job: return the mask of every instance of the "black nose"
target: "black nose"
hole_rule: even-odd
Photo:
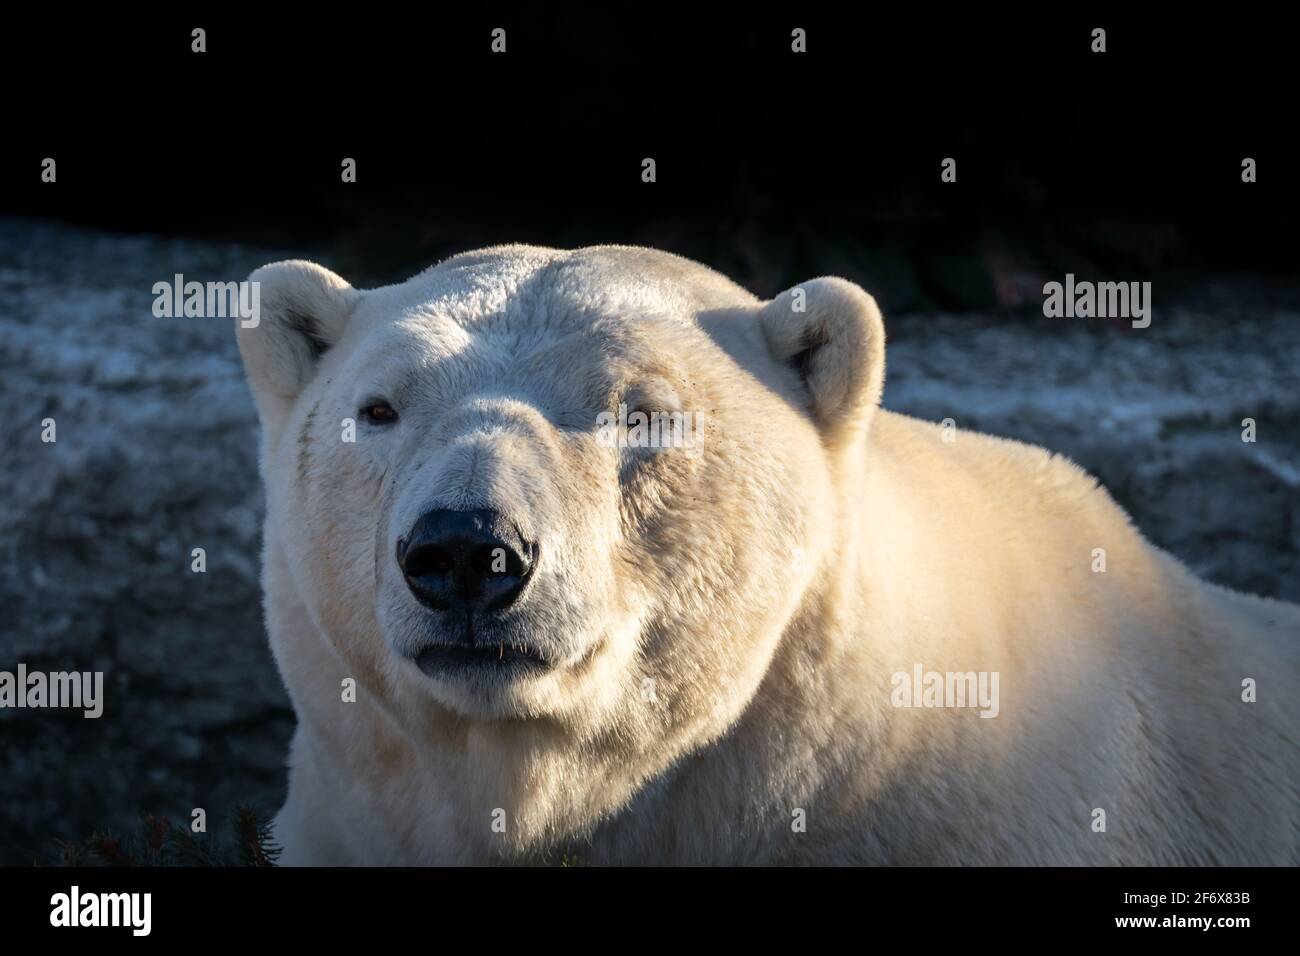
[[[509,606],[518,597],[535,565],[536,547],[524,541],[514,527],[497,512],[489,510],[459,511],[436,509],[420,517],[407,536],[398,541],[396,557],[408,585],[420,602],[437,609],[466,608],[478,610],[498,610]]]

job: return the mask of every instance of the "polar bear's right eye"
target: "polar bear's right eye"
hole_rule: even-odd
[[[374,400],[364,404],[360,410],[360,416],[369,422],[376,424],[390,424],[397,421],[398,415],[388,402],[381,400]]]

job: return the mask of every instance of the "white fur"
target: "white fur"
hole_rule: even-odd
[[[873,300],[848,281],[818,278],[765,304],[704,267],[654,250],[604,247],[567,252],[514,245],[458,256],[400,285],[362,292],[311,263],[281,263],[261,268],[263,322],[237,333],[263,424],[262,468],[268,499],[264,561],[266,615],[273,649],[298,714],[288,800],[276,823],[287,863],[557,862],[1025,864],[1298,863],[1297,691],[1299,608],[1206,585],[1144,539],[1096,482],[1068,461],[1024,444],[964,432],[945,443],[937,426],[880,410],[885,334]],[[505,626],[561,663],[540,678],[462,682],[427,677],[409,659],[442,624],[413,601],[394,565],[393,542],[429,507],[500,509],[541,544],[538,572]],[[650,395],[707,416],[703,456],[610,449],[595,442],[595,416],[628,395]],[[891,674],[925,670],[999,672],[1000,714],[987,720],[972,710],[892,707]],[[356,443],[340,442],[341,422],[376,395],[391,400],[402,420],[382,430],[358,421]],[[1241,701],[1242,679],[1258,681],[1258,703]],[[357,680],[358,701],[341,701],[343,679]],[[1093,573],[1093,548],[1106,549],[1107,572]],[[1106,810],[1107,832],[1092,832],[1094,807]]]

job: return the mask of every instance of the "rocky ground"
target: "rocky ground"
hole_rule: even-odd
[[[10,425],[0,477],[0,671],[24,661],[31,670],[105,670],[109,705],[97,722],[71,712],[0,710],[0,863],[22,864],[57,853],[57,840],[82,839],[95,829],[125,828],[146,811],[186,821],[193,807],[204,807],[215,827],[244,802],[270,813],[284,795],[283,762],[294,720],[264,641],[257,580],[261,501],[255,461],[255,418],[227,321],[153,318],[151,286],[179,271],[191,279],[235,280],[284,251],[95,232],[30,221],[0,220],[0,388]],[[1207,284],[1183,305],[1157,306],[1151,328],[1140,331],[1096,321],[972,315],[889,315],[887,407],[1038,443],[1072,456],[1103,480],[1149,536],[1211,580],[1262,594],[1300,599],[1300,289],[1261,292],[1247,283]],[[194,547],[207,550],[207,573],[189,570]],[[1241,442],[1241,419],[1257,421],[1258,442]],[[40,421],[57,421],[57,443],[42,444]]]

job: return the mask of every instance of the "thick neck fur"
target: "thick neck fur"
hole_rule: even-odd
[[[820,562],[842,573],[819,575],[792,603],[747,706],[715,724],[650,724],[629,703],[605,736],[583,738],[556,721],[483,721],[459,717],[428,702],[407,707],[381,662],[344,662],[298,601],[268,605],[273,647],[300,716],[288,802],[279,822],[291,863],[664,862],[1019,864],[1221,862],[1290,858],[1267,834],[1282,832],[1295,815],[1267,761],[1286,744],[1274,728],[1294,725],[1294,703],[1281,695],[1247,707],[1220,685],[1295,664],[1276,638],[1295,629],[1290,607],[1193,586],[1183,570],[1142,544],[1117,508],[1095,495],[1083,473],[1010,443],[943,446],[930,426],[881,413],[859,474],[860,508],[846,504]],[[899,709],[890,704],[890,675],[917,665],[939,671],[998,671],[1002,676],[1001,714],[987,721],[970,709]],[[1032,512],[969,508],[964,486],[991,455],[1035,496]],[[1088,813],[1096,805],[1164,821],[1179,840],[1136,844],[1094,834]],[[1209,710],[1240,740],[1265,739],[1259,746],[1204,750],[1184,743]],[[949,474],[952,496],[917,500],[921,477],[968,447],[980,453]],[[1039,583],[1042,569],[1077,567],[1070,586],[1092,589],[1061,615],[1059,593]],[[1128,575],[1093,575],[1084,560],[1099,541]],[[1227,659],[1221,634],[1225,614],[1256,641]],[[273,540],[267,551],[268,588],[293,592]],[[357,704],[339,704],[339,676],[360,674]],[[714,636],[727,621],[702,620],[692,640]],[[1041,527],[1032,543],[1016,538],[1025,519]],[[1131,637],[1122,642],[1095,639],[1116,632],[1120,614]],[[1200,821],[1214,811],[1226,822],[1211,832]],[[679,709],[688,716],[709,711],[703,700]]]

